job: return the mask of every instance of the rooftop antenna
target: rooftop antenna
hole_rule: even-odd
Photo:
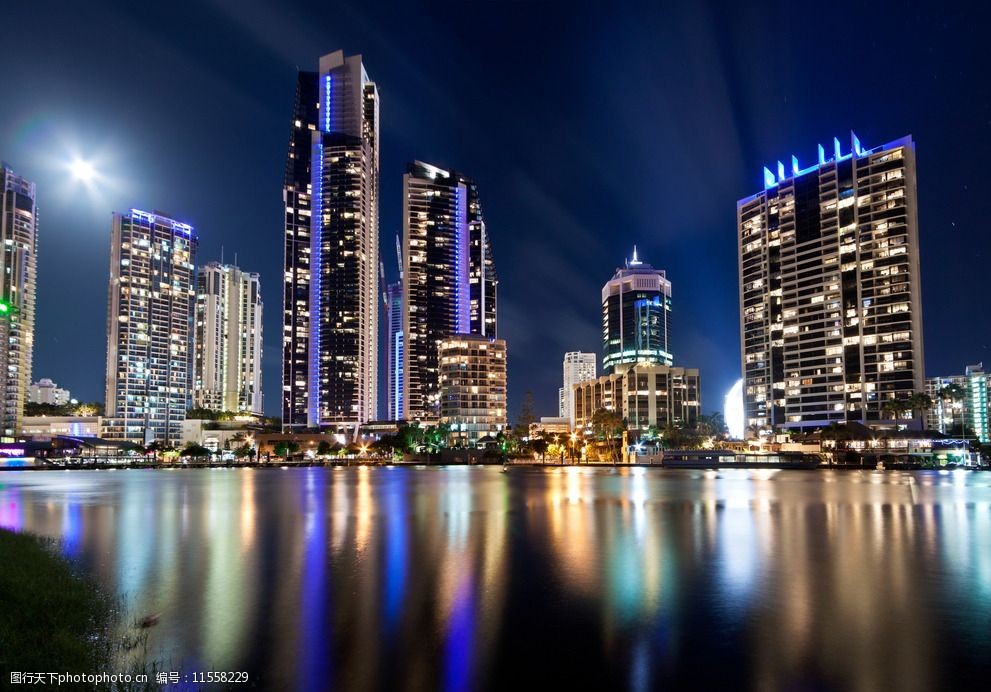
[[[629,262],[630,266],[635,266],[641,264],[638,258],[638,254],[636,245],[634,245],[633,252],[632,260]]]

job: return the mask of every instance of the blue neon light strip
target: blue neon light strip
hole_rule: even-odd
[[[332,108],[333,80],[331,74],[327,74],[324,79],[324,132],[332,132]]]
[[[818,163],[801,170],[796,156],[791,156],[791,177],[798,177],[814,170],[820,166],[832,161],[839,162],[853,156],[861,157],[875,150],[864,150],[856,133],[851,132],[851,151],[846,154],[842,153],[839,138],[833,137],[833,158],[826,159],[825,149],[822,145],[818,145]],[[777,176],[765,166],[763,170],[764,185],[765,189],[770,189],[786,179],[785,168],[781,161],[777,161]]]

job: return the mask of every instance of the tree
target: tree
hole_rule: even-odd
[[[952,383],[940,389],[938,393],[940,399],[945,403],[949,403],[951,407],[952,425],[952,434],[956,434],[957,429],[956,414],[957,407],[956,404],[963,401],[966,395],[966,391],[960,384]],[[962,419],[961,421],[960,428],[964,428]],[[961,429],[961,433],[965,431]]]
[[[529,439],[530,425],[537,420],[533,411],[534,404],[532,391],[528,390],[525,394],[523,403],[514,432],[520,440]]]
[[[911,410],[913,418],[916,418],[916,412],[920,413],[918,417],[922,424],[922,429],[926,429],[926,412],[932,408],[933,404],[932,398],[928,394],[916,392],[909,396],[907,400],[908,409]]]
[[[298,452],[300,448],[297,442],[289,440],[280,440],[275,446],[275,451],[276,455],[284,457],[287,460],[292,455]]]
[[[317,454],[321,456],[325,456],[330,454],[332,450],[332,444],[327,440],[321,440],[318,445],[317,450]]]
[[[234,453],[235,457],[240,459],[247,458],[254,458],[255,451],[252,446],[246,443],[240,446],[239,446],[234,449]]]
[[[882,411],[889,414],[893,420],[901,417],[910,408],[907,399],[888,399],[882,406]]]
[[[211,450],[201,445],[191,442],[182,450],[181,455],[193,458],[199,458],[211,456]]]
[[[605,408],[600,408],[593,413],[591,424],[594,437],[604,443],[609,450],[611,460],[615,463],[618,461],[619,446],[616,442],[617,437],[622,438],[622,434],[626,429],[626,422],[619,413]]]
[[[727,433],[728,429],[722,413],[716,411],[706,415],[701,415],[696,426],[696,430],[701,437],[721,437]]]
[[[194,407],[187,410],[186,419],[204,420],[208,420],[212,421],[217,420],[217,412],[211,409],[200,407]]]

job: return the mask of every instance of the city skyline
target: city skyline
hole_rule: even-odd
[[[860,95],[855,103],[833,103],[821,114],[797,87],[806,77],[825,78],[824,60],[804,55],[788,73],[763,74],[764,83],[740,83],[735,72],[703,45],[694,59],[714,62],[728,79],[721,103],[726,110],[742,109],[744,126],[718,127],[723,112],[715,114],[715,144],[683,147],[663,135],[645,134],[644,150],[668,154],[660,169],[635,152],[622,155],[634,177],[632,190],[621,190],[606,172],[617,159],[611,154],[596,175],[603,206],[583,200],[585,186],[563,169],[588,170],[574,136],[616,114],[607,97],[593,114],[578,115],[579,125],[556,135],[545,124],[553,110],[547,96],[537,95],[529,131],[513,134],[485,119],[470,122],[500,146],[539,134],[542,147],[563,158],[555,182],[526,156],[513,168],[496,155],[496,146],[459,146],[465,130],[451,114],[439,114],[445,126],[429,128],[422,121],[437,110],[409,99],[415,87],[430,81],[441,101],[456,114],[459,102],[450,100],[450,81],[433,56],[418,56],[414,67],[400,67],[381,39],[367,33],[351,9],[347,29],[304,32],[305,39],[284,48],[257,49],[250,58],[258,83],[221,80],[217,90],[246,107],[245,123],[233,123],[235,140],[249,124],[269,165],[222,165],[230,182],[208,192],[196,175],[186,182],[177,163],[167,157],[126,186],[98,180],[95,190],[70,190],[66,172],[46,169],[49,141],[67,129],[75,138],[76,154],[89,157],[108,178],[123,178],[120,164],[99,162],[100,146],[150,161],[125,111],[104,118],[94,93],[66,87],[79,107],[69,119],[65,101],[10,102],[0,106],[0,152],[18,174],[37,182],[40,213],[39,300],[35,372],[51,377],[84,400],[98,398],[104,335],[87,333],[86,323],[104,319],[106,216],[116,207],[181,209],[181,220],[208,230],[200,256],[216,257],[221,244],[239,251],[244,265],[260,271],[269,305],[279,305],[279,211],[269,199],[278,195],[280,162],[271,167],[272,149],[284,152],[287,103],[291,102],[295,68],[336,47],[362,54],[383,91],[382,233],[391,238],[401,214],[399,190],[402,163],[417,157],[471,172],[485,192],[486,214],[497,233],[496,254],[500,269],[500,335],[509,342],[511,420],[527,390],[533,391],[539,414],[555,412],[560,353],[575,350],[597,351],[598,321],[593,302],[602,275],[634,244],[678,286],[677,316],[693,315],[694,324],[678,320],[678,360],[705,371],[704,400],[716,403],[739,376],[733,202],[760,187],[759,167],[795,152],[802,161],[815,157],[809,145],[854,128],[865,143],[885,142],[910,133],[919,146],[919,212],[927,376],[956,372],[961,364],[988,360],[989,325],[967,317],[968,295],[980,295],[979,269],[988,242],[979,234],[983,208],[980,162],[988,125],[953,97],[953,75],[927,68],[926,55],[933,44],[964,61],[975,54],[958,35],[968,30],[959,14],[946,19],[955,29],[953,45],[939,32],[903,57],[927,80],[893,96]],[[170,122],[156,115],[144,130],[186,152],[201,141],[184,135],[209,120],[215,106],[207,98]],[[278,310],[267,310],[266,411],[277,414],[280,359]],[[635,77],[650,77],[694,98],[700,88],[660,68],[662,55],[651,53],[649,64],[604,86],[612,97]],[[489,105],[508,95],[507,74],[497,69],[471,89],[494,90]],[[239,32],[256,40],[263,35],[257,7],[245,12]],[[546,49],[539,57],[569,85],[577,76]],[[239,187],[267,200],[238,211],[231,190]],[[679,169],[710,183],[704,195],[676,180]],[[506,25],[497,22],[482,36],[482,61]],[[679,123],[685,113],[660,110],[649,89],[644,95],[668,125]],[[192,69],[196,84],[212,84],[218,68]],[[147,13],[111,13],[112,24],[139,22]],[[917,18],[894,17],[913,36],[922,30]],[[200,65],[225,60],[201,47],[195,53]],[[882,55],[893,39],[873,36],[870,50]],[[164,88],[174,79],[154,69],[149,81]],[[110,70],[111,82],[121,84],[129,69],[121,65]],[[672,10],[679,19],[698,21],[694,10]],[[208,20],[223,27],[234,20],[220,12]],[[578,9],[572,23],[587,32],[586,18]],[[401,77],[408,68],[420,77],[407,86]],[[653,28],[663,15],[659,10],[645,20]],[[727,26],[712,31],[739,41]],[[620,13],[609,18],[628,28],[629,20]],[[74,262],[86,262],[86,272],[70,272]],[[397,29],[390,19],[382,29],[390,37]],[[68,146],[61,151],[60,163],[74,154]],[[852,61],[828,69],[841,74]],[[813,10],[801,10],[803,19],[815,18]],[[519,69],[519,59],[510,58],[506,66]],[[924,101],[941,101],[940,113]],[[123,126],[109,133],[104,122]],[[38,29],[27,14],[23,24]],[[541,288],[541,300],[527,302]],[[630,135],[616,134],[624,146]],[[891,76],[900,86],[907,77]]]

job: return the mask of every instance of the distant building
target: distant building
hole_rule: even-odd
[[[284,430],[326,429],[355,435],[360,425],[377,417],[379,322],[379,105],[377,88],[367,75],[360,55],[346,56],[340,50],[320,57],[317,72],[299,71],[283,189],[285,220],[282,416]]]
[[[403,410],[403,350],[404,346],[403,325],[403,303],[402,280],[391,283],[387,286],[385,298],[387,322],[386,350],[387,382],[387,394],[388,418],[392,420],[400,420]]]
[[[507,428],[506,341],[482,335],[454,335],[442,341],[438,349],[440,374],[440,422],[451,425],[451,438],[457,443],[473,444],[483,437],[496,435]]]
[[[543,433],[552,437],[556,435],[564,437],[568,436],[572,429],[569,418],[565,417],[541,417],[539,421],[531,423],[529,430],[531,437],[537,433]]]
[[[233,421],[229,422],[217,422],[209,420],[187,419],[183,423],[180,443],[180,447],[192,444],[204,447],[214,452],[226,450],[232,451],[245,445],[254,446],[254,439],[255,431],[246,427],[243,423]]]
[[[594,413],[600,409],[620,412],[630,431],[645,431],[652,426],[662,429],[668,425],[691,428],[697,424],[701,408],[701,387],[698,369],[641,363],[622,367],[610,374],[575,385],[573,389],[576,409],[576,425],[578,430],[590,430]]]
[[[891,422],[884,403],[905,398],[924,389],[915,146],[910,136],[867,150],[853,134],[849,153],[842,153],[839,141],[834,139],[830,157],[820,145],[817,163],[802,170],[794,156],[789,167],[778,161],[776,173],[764,168],[764,190],[738,201],[739,258],[742,361],[746,427],[803,429],[823,427],[834,423],[859,422],[869,426]]]
[[[603,369],[607,374],[622,366],[639,363],[648,363],[671,366],[673,362],[670,340],[671,284],[663,270],[658,270],[639,260],[635,247],[632,259],[623,267],[619,268],[602,289]]]
[[[496,278],[489,239],[485,227],[476,183],[460,173],[417,161],[409,164],[403,179],[404,204],[403,213],[402,291],[403,295],[403,382],[401,418],[413,421],[435,421],[440,414],[438,343],[454,334],[475,334],[486,337],[496,337]]]
[[[570,425],[574,429],[575,419],[575,410],[572,396],[573,386],[581,382],[595,379],[597,375],[597,357],[595,353],[569,352],[564,354],[563,367],[563,385],[559,392],[559,417],[570,421]]]
[[[982,442],[991,442],[991,430],[989,430],[989,406],[991,402],[991,373],[984,372],[983,363],[966,366],[964,375],[926,378],[926,392],[932,399],[933,405],[928,414],[928,429],[956,437],[975,436]]]
[[[37,265],[38,222],[35,184],[15,174],[6,163],[0,163],[0,345],[0,437],[12,437],[21,427],[21,420],[31,377],[34,336]]]
[[[263,413],[262,390],[262,302],[259,274],[242,272],[237,266],[212,262],[200,267],[197,275],[192,406],[220,411],[244,412],[259,415]]]
[[[96,416],[25,416],[22,420],[22,426],[20,434],[35,439],[49,439],[60,436],[75,437],[90,437],[95,438],[101,436],[102,422],[102,417]]]
[[[37,404],[46,404],[56,406],[62,406],[68,404],[71,398],[69,390],[59,388],[50,378],[43,378],[38,381],[30,385],[27,389],[27,402]]]
[[[194,264],[197,241],[193,228],[161,213],[133,209],[113,215],[110,268],[104,437],[144,444],[157,440],[170,444],[179,444],[183,420],[190,405],[195,278]]]

